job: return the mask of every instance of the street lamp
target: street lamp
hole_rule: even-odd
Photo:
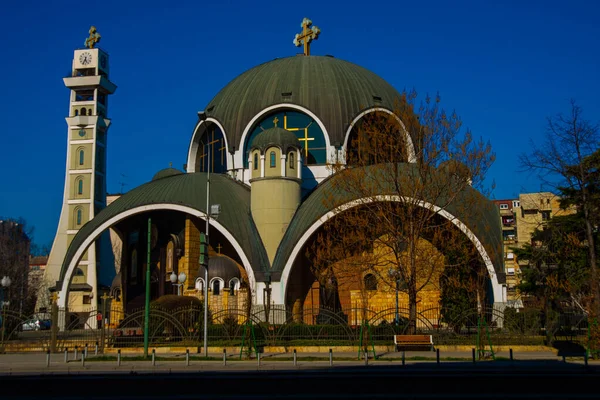
[[[9,276],[4,276],[0,282],[0,290],[1,288],[0,297],[0,306],[2,309],[2,326],[0,342],[2,345],[2,352],[4,352],[4,340],[6,323],[5,312],[6,306],[9,306],[9,301],[4,300],[5,293],[12,282]]]
[[[170,276],[170,280],[172,284],[178,288],[178,296],[182,296],[182,291],[181,289],[185,282],[187,277],[185,273],[181,272],[178,276],[174,271]]]
[[[395,323],[397,327],[399,324],[399,290],[401,275],[399,271],[393,268],[389,268],[389,275],[391,278],[395,278],[396,285],[395,286],[395,298],[396,302],[395,307]]]

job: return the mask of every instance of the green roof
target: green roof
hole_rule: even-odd
[[[65,277],[67,267],[74,255],[76,250],[90,234],[104,223],[114,217],[131,209],[145,205],[162,204],[169,204],[182,205],[204,212],[206,211],[206,173],[191,173],[177,175],[151,181],[132,190],[122,196],[98,213],[96,217],[84,225],[75,236],[67,251],[61,270],[59,279],[61,283]],[[211,174],[210,204],[220,204],[222,211],[217,221],[227,229],[239,243],[242,249],[248,258],[254,271],[260,272],[263,267],[269,266],[268,258],[261,241],[257,230],[250,216],[250,192],[248,187],[222,174]]]
[[[347,179],[347,174],[365,174],[363,179],[372,179],[378,182],[378,188],[383,189],[381,195],[394,195],[401,194],[402,188],[397,189],[384,179],[377,179],[378,165],[362,168],[350,168],[323,181],[306,199],[299,208],[291,221],[274,258],[272,270],[282,272],[293,249],[308,228],[334,208],[358,199],[356,194],[342,191],[335,181]],[[501,228],[499,212],[494,203],[486,198],[474,188],[468,186],[457,195],[455,200],[448,205],[444,206],[444,209],[462,221],[479,239],[488,253],[498,276],[499,282],[503,283],[503,256]],[[400,176],[417,176],[414,164],[398,164]],[[479,212],[475,212],[470,208],[460,206],[466,204],[463,199],[469,199],[469,205],[477,204]],[[437,200],[423,199],[441,207],[445,200],[438,196]],[[335,205],[329,205],[332,193],[336,200]],[[405,195],[410,196],[407,189]],[[388,190],[384,190],[387,185]]]
[[[342,145],[345,135],[351,121],[364,110],[373,107],[379,107],[393,110],[395,102],[400,96],[397,90],[376,74],[355,64],[328,56],[306,56],[302,55],[278,59],[259,65],[241,74],[218,93],[205,109],[207,116],[215,118],[223,125],[230,147],[241,149],[241,137],[245,128],[258,113],[267,107],[278,104],[287,103],[302,106],[313,112],[324,124],[333,145]]]
[[[278,127],[274,127],[264,131],[257,135],[252,144],[251,148],[258,148],[264,151],[270,146],[276,146],[281,148],[285,153],[289,147],[301,148],[300,142],[294,133]]]
[[[163,178],[178,175],[183,174],[183,172],[177,169],[173,168],[166,168],[159,171],[153,176],[152,180],[162,179]]]

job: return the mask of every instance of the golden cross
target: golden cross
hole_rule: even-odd
[[[172,166],[172,162],[169,162],[169,168],[173,167]]]
[[[277,125],[279,121],[277,117],[275,117],[273,121],[274,125],[274,127],[277,127]]]
[[[309,18],[304,18],[300,27],[304,29],[301,34],[296,34],[293,42],[296,47],[301,47],[299,46],[304,45],[304,55],[309,57],[310,53],[310,42],[317,39],[320,33],[320,29],[316,26],[312,26],[312,22]]]
[[[221,249],[222,247],[220,243],[219,243],[217,247],[218,254],[221,254]]]
[[[101,38],[101,36],[97,31],[95,27],[96,26],[91,26],[90,30],[89,31],[90,36],[85,40],[85,46],[91,49],[94,48],[95,44],[99,42]]]
[[[57,302],[58,297],[58,293],[56,292],[52,292],[51,295],[51,300],[53,304]]]
[[[205,172],[204,169],[204,159],[207,155],[207,153],[205,151],[205,147],[203,144],[202,149],[202,153],[199,157],[201,162],[201,172]]]
[[[304,131],[304,137],[302,138],[298,138],[299,141],[303,141],[304,142],[305,156],[306,162],[308,162],[308,148],[309,150],[308,141],[314,140],[314,138],[309,138],[308,135],[308,127],[303,129]],[[296,129],[294,130],[298,130],[300,129]]]
[[[225,161],[225,155],[226,147],[224,141],[224,139],[221,139],[221,143],[222,147],[218,149],[221,153],[221,166],[223,166]]]
[[[210,171],[213,172],[214,170],[214,144],[219,142],[219,140],[215,140],[214,137],[214,128],[212,131],[212,141],[210,141],[207,145],[211,147],[210,149],[211,153],[211,162]]]
[[[109,295],[105,292],[101,297],[101,299],[105,301],[109,299],[111,299],[114,297]]]

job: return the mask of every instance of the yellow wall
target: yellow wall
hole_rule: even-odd
[[[70,199],[90,199],[90,193],[91,185],[90,187],[91,174],[87,173],[82,174],[69,174],[70,188],[71,188],[69,196]],[[77,179],[82,177],[83,181],[83,191],[81,195],[78,194],[78,184]]]
[[[261,159],[259,150],[255,150],[251,152],[251,158],[252,162],[251,177],[254,178],[259,178],[261,175]],[[255,164],[255,160],[256,158],[257,162]]]
[[[278,246],[284,233],[300,202],[300,185],[297,181],[286,179],[260,179],[252,182],[251,195],[251,210],[254,221],[260,234],[271,262],[273,261]]]
[[[85,136],[80,136],[79,133],[81,129],[71,129],[71,140],[82,140],[93,139],[93,129],[89,128],[84,129],[85,132]]]

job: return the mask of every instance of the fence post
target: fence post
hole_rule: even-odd
[[[511,348],[509,350],[510,360],[512,363],[513,359],[513,349]]]
[[[405,366],[405,350],[403,350],[402,353],[402,365]]]
[[[439,348],[437,349],[436,350],[436,359],[438,366],[440,363],[440,352]]]
[[[152,366],[155,366],[156,365],[155,360],[155,349],[153,349],[152,352]]]
[[[67,363],[68,361],[68,350],[69,349],[65,348],[64,353],[64,362]]]
[[[46,366],[49,367],[50,365],[50,349],[48,349],[46,353]]]
[[[293,351],[293,365],[296,366],[297,366],[297,352],[295,348]]]
[[[78,354],[78,346],[76,345],[74,349],[74,359],[77,360],[78,356],[77,358]]]
[[[85,345],[84,352],[86,358],[88,355],[88,343],[86,343]]]
[[[120,366],[121,366],[121,349],[118,349],[117,356],[117,365]]]
[[[260,354],[260,352],[257,352],[257,364],[260,368],[261,363]]]
[[[366,349],[364,352],[364,361],[366,367],[368,364],[368,352]]]
[[[476,363],[475,348],[472,348],[472,361],[474,365]]]
[[[186,366],[189,366],[190,365],[189,360],[189,349],[186,349]]]
[[[83,352],[82,351],[81,360],[82,367],[85,367],[85,353]]]
[[[97,357],[98,353],[98,347],[99,345],[97,341],[96,340],[95,347],[95,354]]]
[[[332,366],[333,366],[333,361],[332,350],[330,347],[329,352],[329,365]]]
[[[584,363],[587,368],[588,366],[588,357],[587,350],[584,354]]]
[[[223,366],[226,366],[227,364],[226,354],[226,350],[224,347],[223,352]]]

